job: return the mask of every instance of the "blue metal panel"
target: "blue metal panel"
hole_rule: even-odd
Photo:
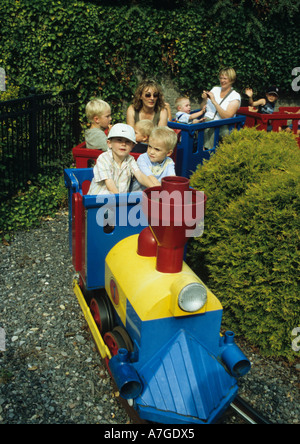
[[[179,330],[183,329],[190,332],[198,341],[205,344],[212,354],[217,356],[220,352],[220,330],[223,310],[217,310],[208,312],[201,314],[184,317],[171,317],[142,322],[127,299],[127,307],[126,328],[131,338],[139,346],[138,366],[141,367],[150,360],[164,344],[169,342],[171,338],[175,336]]]
[[[86,239],[85,264],[86,268],[85,273],[86,289],[91,290],[105,286],[105,260],[106,256],[113,246],[126,237],[140,233],[144,227],[149,225],[143,213],[141,206],[142,192],[112,195],[86,196],[83,197],[83,202],[86,212]],[[109,234],[105,231],[103,221],[105,214],[108,210],[111,211],[113,229]]]
[[[145,419],[165,423],[214,423],[222,411],[227,408],[236,395],[237,391],[236,380],[231,376],[211,353],[197,340],[185,331],[181,330],[139,371],[139,375],[144,384],[144,390],[140,397],[136,399],[136,407],[140,416]]]

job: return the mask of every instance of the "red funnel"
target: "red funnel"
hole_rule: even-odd
[[[143,211],[147,215],[149,224],[157,243],[157,258],[156,269],[161,272],[166,273],[176,273],[181,271],[182,267],[184,252],[184,248],[188,238],[195,235],[199,236],[200,234],[195,232],[196,228],[200,221],[204,219],[204,209],[206,197],[203,192],[189,189],[189,180],[183,177],[171,176],[162,179],[162,186],[150,188],[144,191],[143,202]]]

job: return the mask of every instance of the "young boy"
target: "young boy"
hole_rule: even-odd
[[[171,156],[177,142],[177,135],[173,130],[167,127],[155,127],[151,133],[149,138],[149,142],[147,152],[138,157],[137,163],[140,169],[147,177],[151,182],[152,186],[160,186],[162,178],[168,176],[175,176],[175,165],[173,160],[168,156]]]
[[[144,187],[152,187],[152,182],[139,169],[134,158],[129,154],[136,142],[135,135],[133,128],[126,124],[118,123],[112,127],[108,135],[107,144],[110,149],[106,152],[101,154],[98,158],[95,166],[93,170],[94,174],[88,193],[88,195],[128,193],[133,175]]]
[[[144,119],[146,120],[141,120],[136,123],[135,126],[135,131],[136,141],[137,143],[133,149],[132,152],[139,153],[145,153],[147,150],[149,137],[154,127],[154,123],[150,120]]]
[[[180,97],[178,98],[177,98],[175,103],[177,111],[176,116],[176,121],[183,123],[191,124],[192,123],[199,123],[205,120],[204,118],[200,119],[197,118],[200,117],[204,115],[206,110],[206,105],[201,111],[195,112],[197,113],[190,114],[191,110],[191,106],[189,98],[185,97]]]
[[[253,90],[250,88],[246,88],[245,93],[249,98],[249,106],[250,104],[249,110],[252,111],[258,111],[259,113],[266,114],[271,114],[274,112],[276,103],[279,97],[279,90],[276,86],[272,86],[267,89],[266,93],[266,97],[253,101]],[[258,107],[258,110],[254,109],[251,109],[254,107]]]
[[[108,148],[107,143],[107,137],[104,132],[104,130],[108,129],[110,125],[111,121],[111,109],[108,103],[102,100],[98,99],[94,99],[89,102],[86,106],[86,116],[91,125],[89,129],[85,133],[86,148],[93,149],[100,149],[106,152]]]

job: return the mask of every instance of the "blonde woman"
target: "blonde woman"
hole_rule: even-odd
[[[233,89],[233,85],[236,80],[236,71],[232,68],[223,68],[219,73],[220,86],[216,86],[210,91],[204,91],[202,95],[204,101],[203,105],[206,105],[206,110],[205,117],[206,121],[226,119],[235,117],[236,113],[240,107],[241,103],[241,95]],[[214,128],[206,128],[204,135],[204,144],[205,148],[210,149],[214,147]],[[220,137],[225,136],[229,132],[227,124],[220,128]]]

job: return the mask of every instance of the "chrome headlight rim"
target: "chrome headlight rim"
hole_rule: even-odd
[[[200,283],[195,282],[189,284],[182,288],[178,296],[178,305],[181,310],[188,313],[194,313],[200,311],[205,305],[207,301],[207,290],[205,286]]]

